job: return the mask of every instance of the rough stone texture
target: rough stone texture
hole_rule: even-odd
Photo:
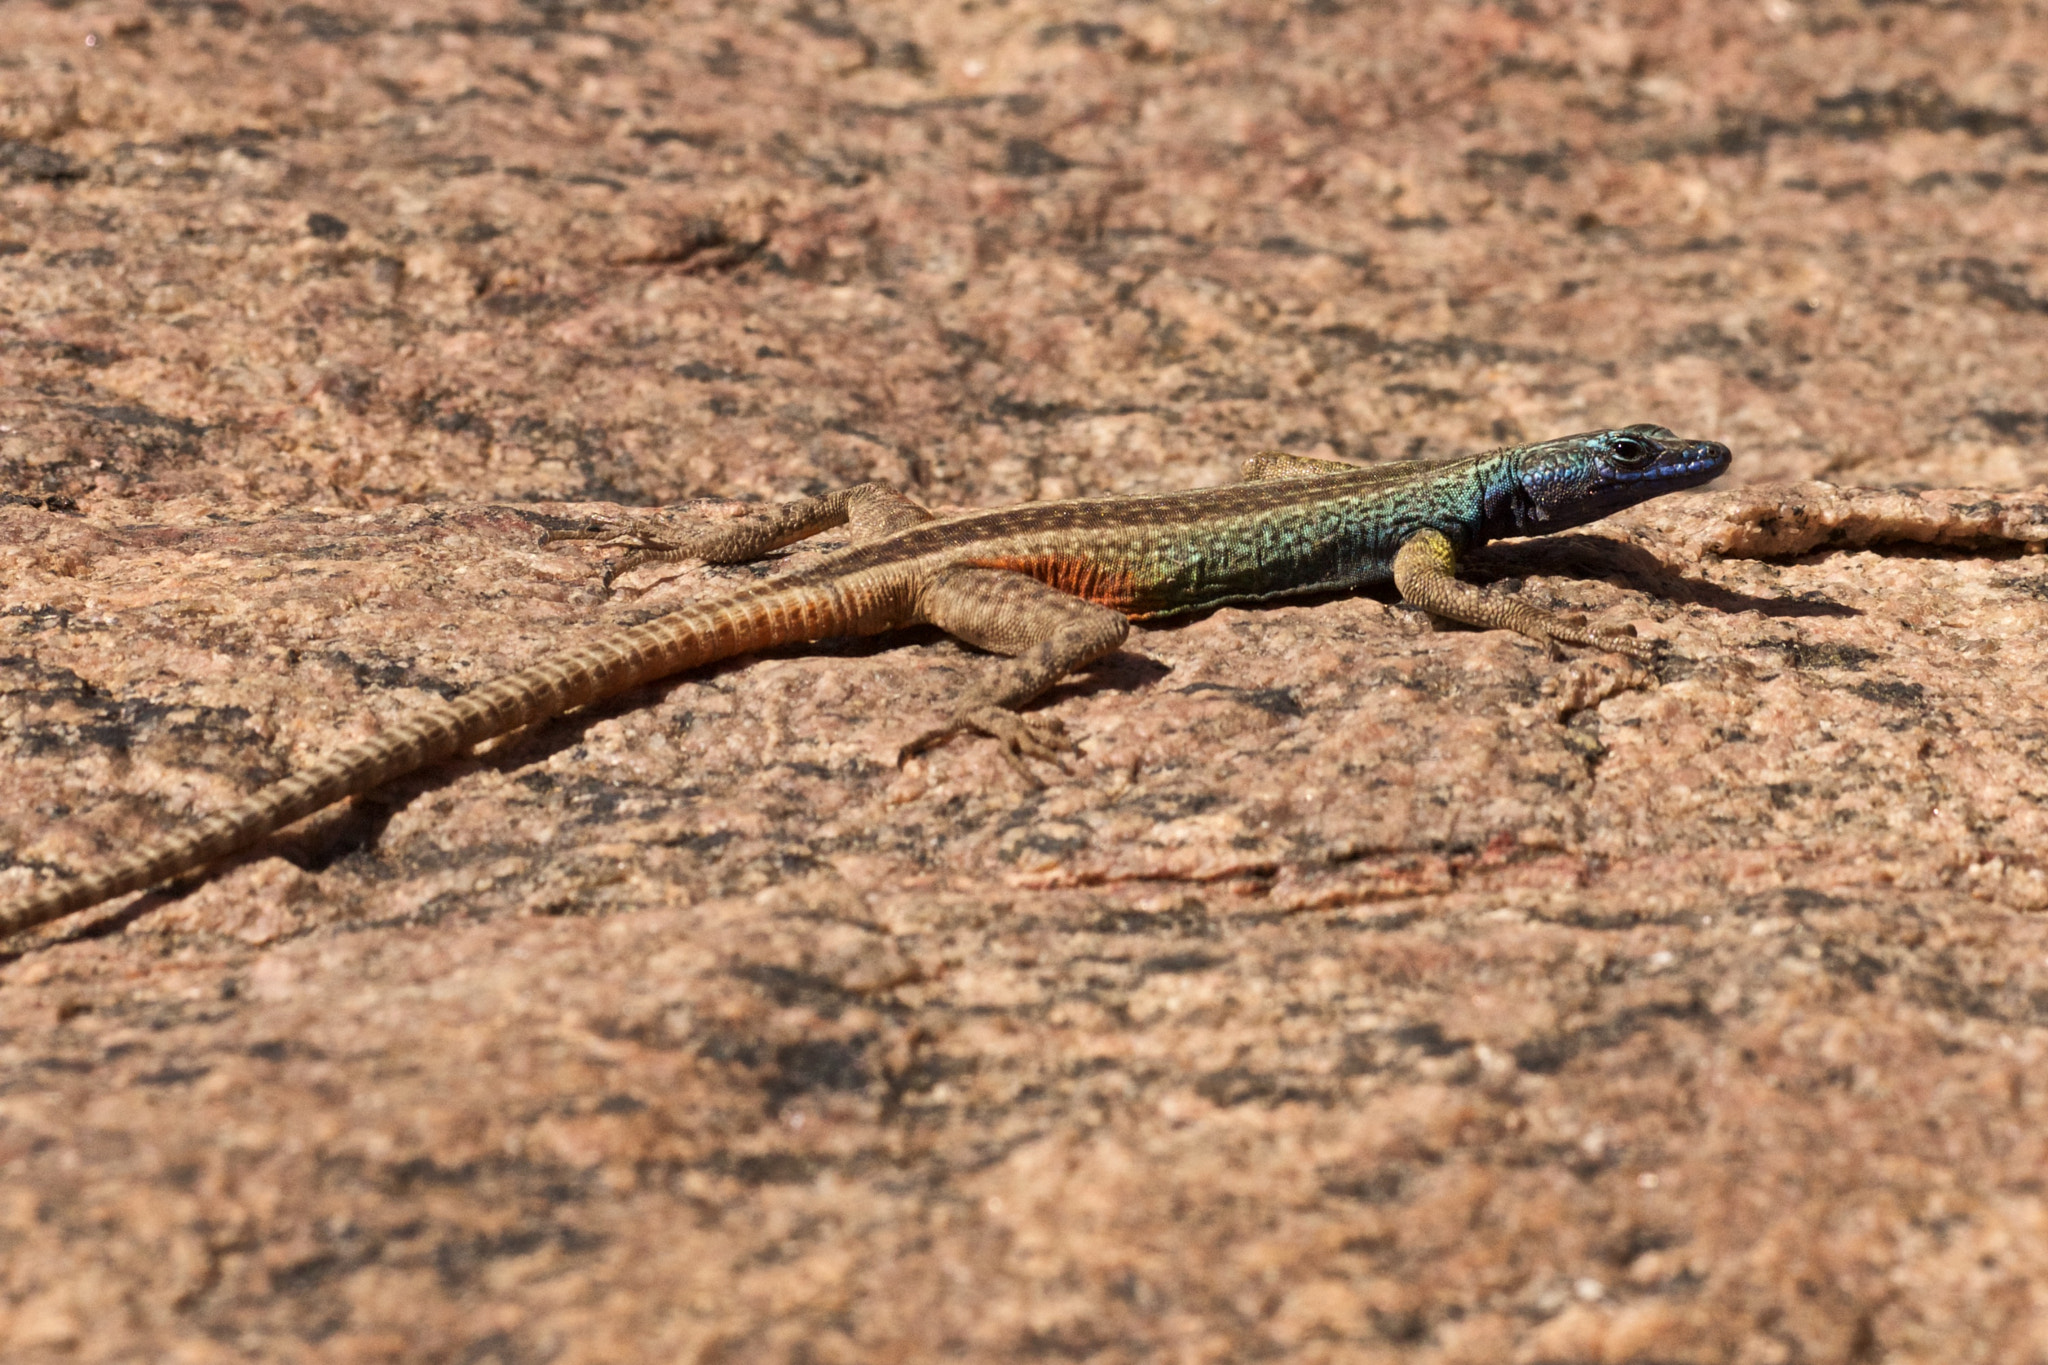
[[[232,867],[9,947],[0,971],[0,1348],[8,1360],[845,1361],[1927,1362],[2048,1360],[2048,693],[2048,492],[2048,467],[2048,21],[2024,4],[1303,5],[851,5],[11,3],[0,28],[0,893],[210,808],[432,695],[772,567],[643,571],[607,600],[579,547],[537,548],[535,527],[601,503],[768,497],[882,477],[939,506],[1219,482],[1259,446],[1372,460],[1650,419],[1735,445],[1737,487],[1481,556],[1475,572],[1669,642],[1657,675],[1488,633],[1432,630],[1382,594],[1212,615],[1151,631],[1050,701],[1086,741],[1072,776],[1027,792],[985,744],[956,743],[897,770],[893,747],[941,711],[978,660],[936,636],[789,650],[652,688],[312,820]]]

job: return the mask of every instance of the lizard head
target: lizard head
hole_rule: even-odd
[[[1519,497],[1511,497],[1509,514],[1515,528],[1502,534],[1546,533],[1585,524],[1661,494],[1702,484],[1723,473],[1732,459],[1728,446],[1711,440],[1680,438],[1667,428],[1650,424],[1636,425],[1567,437],[1519,448],[1512,463]]]

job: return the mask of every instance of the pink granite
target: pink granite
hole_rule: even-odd
[[[1382,593],[1212,614],[1150,631],[1048,700],[1084,744],[1071,774],[1028,791],[984,743],[892,761],[980,663],[937,635],[786,650],[647,689],[314,818],[226,868],[7,946],[0,964],[0,1357],[37,1361],[1355,1361],[1453,1365],[2035,1361],[2047,1339],[2048,676],[2048,21],[2023,4],[1254,5],[472,4],[16,3],[0,7],[0,893],[105,855],[558,643],[750,580],[757,569],[647,569],[606,597],[586,548],[537,545],[539,527],[627,503],[702,521],[750,501],[882,478],[939,507],[1221,482],[1260,447],[1371,461],[1652,419],[1735,446],[1731,487],[1475,557],[1472,574],[1667,642],[1655,670],[1426,623]]]

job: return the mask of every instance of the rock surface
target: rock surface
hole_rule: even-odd
[[[615,505],[774,497],[880,477],[939,507],[1221,482],[1261,446],[1370,461],[1650,419],[1734,445],[1738,486],[1474,557],[1473,573],[1667,642],[1655,671],[1425,623],[1381,594],[1215,613],[1153,631],[1049,699],[1086,753],[1037,792],[977,743],[892,762],[979,663],[937,635],[792,649],[683,678],[521,736],[310,821],[227,868],[7,946],[0,972],[0,1350],[11,1360],[868,1361],[1882,1362],[2040,1359],[2048,1278],[2048,423],[2048,24],[2022,4],[1314,5],[466,5],[77,4],[0,9],[0,894],[104,855],[554,645],[791,565],[643,570],[607,598],[581,546],[538,547],[536,528]]]

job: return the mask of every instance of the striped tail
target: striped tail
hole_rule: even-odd
[[[861,631],[862,624],[847,620],[846,604],[832,587],[787,579],[754,587],[716,603],[687,607],[583,647],[559,653],[451,701],[437,702],[373,738],[349,746],[231,807],[92,873],[57,882],[0,907],[0,938],[55,920],[114,897],[208,865],[319,809],[459,753],[468,746],[687,669],[774,645]]]

